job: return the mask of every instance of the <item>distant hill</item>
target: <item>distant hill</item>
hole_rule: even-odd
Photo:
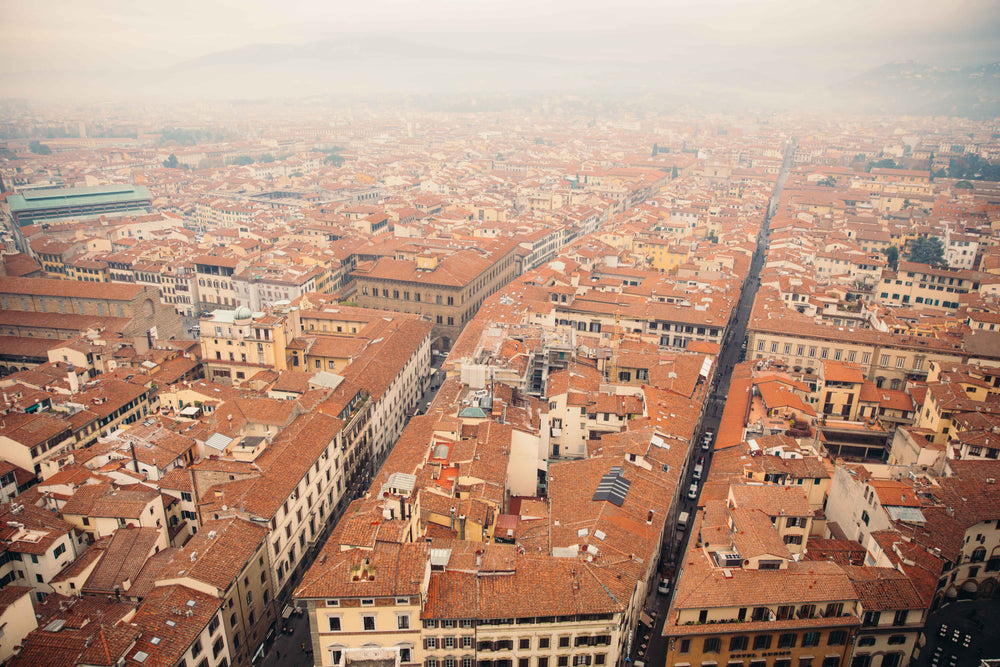
[[[856,111],[875,113],[917,115],[954,115],[975,118],[991,118],[1000,115],[1000,63],[957,68],[943,68],[908,61],[887,63],[833,86],[831,92],[840,103]]]

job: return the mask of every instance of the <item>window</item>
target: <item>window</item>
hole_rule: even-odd
[[[784,633],[779,635],[777,647],[780,648],[794,648],[796,641],[796,633]]]
[[[884,654],[882,660],[881,667],[899,667],[902,662],[902,654],[897,652],[898,653],[892,653]]]
[[[858,639],[858,647],[866,647],[875,645],[877,639],[873,636],[863,636]]]
[[[822,667],[839,667],[840,658],[837,656],[829,656],[824,659],[822,663]]]
[[[749,640],[748,636],[742,635],[731,637],[729,648],[730,652],[746,650],[749,644]]]
[[[365,631],[375,631],[375,616],[371,615],[363,615],[363,626]]]
[[[827,644],[831,646],[843,645],[846,643],[846,639],[847,633],[843,630],[834,630],[829,633],[828,640]]]
[[[753,646],[754,650],[763,649],[769,649],[771,645],[772,639],[771,635],[758,635],[754,637]]]
[[[862,624],[865,626],[876,626],[879,624],[880,616],[880,612],[876,611],[867,611],[864,615]]]
[[[561,648],[566,648],[570,646],[570,636],[560,636],[558,640],[558,646]]]
[[[530,649],[530,638],[519,638],[519,649],[524,650]]]
[[[897,610],[895,613],[893,623],[894,626],[898,626],[905,625],[908,615],[908,610]]]
[[[400,647],[400,663],[407,663],[412,662],[412,653],[410,647]]]
[[[709,637],[704,640],[703,653],[716,653],[720,652],[721,648],[721,642],[720,638],[716,637]]]
[[[802,637],[802,647],[814,647],[819,645],[820,632],[805,632]]]
[[[893,645],[898,645],[905,644],[907,640],[906,635],[891,635],[888,639],[888,644]]]
[[[403,630],[410,629],[410,619],[408,614],[397,614],[397,629]]]
[[[539,637],[538,644],[540,649],[546,649],[550,647],[550,637]]]
[[[691,640],[688,638],[684,638],[680,640],[680,644],[679,653],[690,653]]]

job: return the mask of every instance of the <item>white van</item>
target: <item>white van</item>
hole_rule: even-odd
[[[702,479],[703,471],[703,464],[695,464],[693,471],[693,479],[698,480]]]
[[[676,527],[678,531],[686,531],[687,525],[689,518],[689,512],[681,512],[678,518]]]

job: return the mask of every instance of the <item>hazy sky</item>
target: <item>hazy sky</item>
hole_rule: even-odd
[[[931,64],[978,64],[1000,59],[1000,3],[995,0],[617,0],[326,0],[313,2],[261,0],[83,0],[0,0],[0,72],[126,68],[139,69],[167,66],[210,53],[256,43],[302,43],[350,32],[432,33],[461,48],[511,46],[536,53],[576,59],[597,56],[630,59],[706,57],[736,63],[794,61],[822,68],[868,62],[873,66],[892,59],[912,59]]]

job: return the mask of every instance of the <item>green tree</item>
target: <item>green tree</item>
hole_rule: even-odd
[[[679,171],[677,167],[673,165],[671,172],[671,177],[672,179],[676,179],[679,175]]]
[[[873,168],[890,168],[892,169],[897,168],[897,164],[895,162],[892,158],[885,158],[880,160],[869,163],[868,170],[869,172]]]
[[[232,164],[240,166],[244,165],[248,165],[253,163],[253,159],[247,155],[240,155],[232,159]]]
[[[944,248],[940,239],[936,237],[921,238],[914,239],[910,245],[910,249],[907,257],[908,261],[931,265],[939,265],[943,264],[944,256]]]
[[[42,155],[48,155],[52,153],[51,148],[37,140],[29,141],[29,149],[32,153]]]
[[[167,159],[163,162],[163,166],[167,168],[178,168],[178,160],[175,154],[170,154]]]
[[[338,167],[342,166],[344,162],[344,158],[336,153],[329,153],[324,159],[324,164],[334,165],[332,166]]]
[[[898,267],[899,251],[898,247],[894,245],[882,250],[882,252],[886,257],[890,268],[895,271]]]
[[[965,180],[961,180],[956,182],[954,187],[957,189],[973,189],[973,185],[969,181]]]

